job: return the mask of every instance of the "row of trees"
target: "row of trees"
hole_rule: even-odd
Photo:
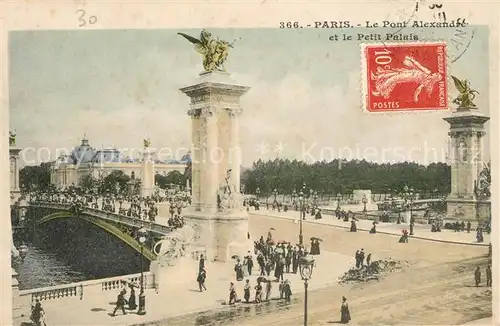
[[[121,170],[115,170],[102,178],[96,178],[89,174],[81,177],[78,186],[84,190],[92,190],[96,189],[100,192],[128,192],[129,188],[129,182],[133,179]],[[37,189],[42,191],[47,190],[51,187],[50,178],[50,163],[43,163],[37,166],[26,166],[20,170],[20,183],[22,189],[31,190]],[[169,188],[173,185],[185,186],[186,182],[186,178],[184,174],[178,171],[172,171],[165,175],[155,174],[155,182],[160,188],[165,189]],[[140,187],[140,179],[136,179],[136,187]]]
[[[312,189],[324,194],[351,193],[356,189],[370,189],[374,193],[402,192],[406,185],[418,192],[446,194],[450,192],[450,167],[444,163],[433,163],[427,166],[407,162],[391,164],[387,163],[381,164],[364,161],[345,161],[334,160],[330,162],[318,162],[311,164],[295,160],[276,159],[266,162],[259,160],[249,169],[243,170],[241,178],[241,182],[244,186],[246,193],[255,193],[259,187],[261,194],[271,194],[274,188],[281,194],[291,194],[293,190],[300,191],[305,181],[308,190]],[[88,175],[83,177],[80,181],[80,187],[87,189],[98,189],[105,192],[128,191],[128,183],[132,178],[121,171],[116,170],[100,180]],[[20,172],[20,184],[26,189],[46,189],[50,184],[50,163],[43,163],[38,166],[26,166]],[[171,171],[165,176],[156,174],[155,183],[161,188],[166,189],[174,185],[184,186],[187,180],[191,180],[191,167],[189,164],[183,173],[176,171]]]
[[[295,160],[276,159],[266,162],[259,160],[253,164],[252,168],[245,170],[242,174],[242,182],[245,186],[245,192],[255,194],[258,187],[261,194],[271,194],[274,188],[281,194],[291,194],[293,190],[300,191],[304,182],[308,191],[312,189],[323,194],[351,193],[356,189],[368,189],[375,193],[401,193],[406,185],[417,192],[446,194],[450,192],[451,182],[451,175],[450,166],[444,163],[433,163],[427,166],[409,162],[397,163],[392,164],[388,163],[380,164],[361,160],[341,161],[337,160],[318,162],[311,164]]]

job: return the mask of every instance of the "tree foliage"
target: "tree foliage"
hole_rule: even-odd
[[[155,176],[155,182],[160,188],[165,189],[169,188],[171,184],[175,185],[184,186],[186,183],[186,179],[185,175],[180,172],[176,170],[172,171],[170,171],[166,176],[157,174]]]
[[[110,174],[106,175],[101,181],[99,187],[99,192],[102,193],[108,192],[111,193],[124,193],[128,192],[128,183],[132,178],[120,170],[113,170]]]
[[[27,190],[32,190],[36,189],[45,190],[50,188],[50,174],[51,172],[50,163],[41,163],[40,165],[34,166],[26,166],[21,169],[19,173],[20,183],[20,187]]]
[[[401,193],[406,185],[417,192],[426,193],[436,192],[447,195],[450,191],[451,177],[450,167],[444,163],[433,163],[427,166],[411,162],[405,162],[392,164],[388,163],[381,164],[365,161],[353,160],[349,161],[343,160],[334,160],[330,162],[323,161],[310,164],[301,161],[293,160],[274,159],[276,160],[266,162],[259,160],[253,164],[252,168],[242,172],[242,180],[248,193],[255,193],[258,186],[262,194],[271,194],[275,187],[280,194],[291,194],[293,190],[300,191],[304,182],[306,183],[306,188],[315,190],[323,194],[351,193],[356,189],[367,189],[375,193]]]

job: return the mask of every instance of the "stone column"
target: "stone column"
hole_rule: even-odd
[[[142,168],[141,185],[141,197],[146,197],[152,195],[154,187],[154,163],[152,160],[151,153],[149,148],[144,148]]]
[[[451,192],[447,199],[447,214],[449,219],[468,220],[483,219],[487,217],[477,215],[477,200],[475,192],[475,187],[477,183],[479,173],[482,169],[482,164],[483,156],[481,139],[484,134],[484,125],[490,118],[486,116],[476,108],[464,108],[454,112],[448,117],[444,118],[450,125],[450,133],[453,158],[451,165]]]
[[[229,140],[230,138],[229,155],[229,163],[232,170],[232,179],[236,189],[235,188],[236,192],[240,192],[241,163],[241,151],[239,133],[240,130],[239,125],[239,116],[242,110],[236,109],[229,109],[229,115],[230,133]]]
[[[18,275],[18,274],[12,267],[11,276],[12,298],[12,317],[13,319],[21,317],[21,313],[22,311],[20,301],[19,288],[19,284],[17,279]]]
[[[240,176],[239,127],[236,115],[230,116],[230,112],[237,113],[241,112],[239,100],[242,95],[248,91],[249,87],[236,84],[227,72],[206,72],[201,74],[199,79],[192,85],[179,89],[191,99],[188,113],[192,118],[192,128],[193,145],[192,158],[193,180],[192,185],[193,205],[185,211],[185,220],[187,224],[193,227],[195,234],[193,244],[206,250],[208,260],[227,261],[237,249],[244,253],[252,247],[246,243],[248,228],[248,217],[245,212],[238,207],[232,207],[235,201],[225,202],[219,210],[217,206],[217,196],[219,188],[226,177],[227,169],[232,169],[230,185],[237,187],[236,191],[239,192]]]
[[[20,191],[19,174],[19,156],[21,149],[17,148],[11,148],[13,147],[9,148],[10,160],[10,167],[11,181],[10,190],[14,192],[16,192]]]
[[[217,117],[213,108],[211,107],[206,107],[201,111],[205,132],[205,140],[203,156],[204,162],[204,171],[201,172],[204,174],[203,195],[204,195],[203,202],[206,212],[215,212],[217,208],[217,192],[219,184],[219,179],[217,170],[219,151],[217,138],[218,132],[217,127]]]
[[[187,114],[191,116],[192,132],[191,130],[192,138],[191,161],[191,180],[192,202],[192,208],[197,211],[201,210],[201,190],[199,185],[201,184],[200,165],[201,164],[200,157],[201,145],[200,122],[201,124],[200,113],[202,113],[198,110],[189,110]]]

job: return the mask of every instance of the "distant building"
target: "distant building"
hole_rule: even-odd
[[[124,157],[118,149],[114,148],[109,148],[95,149],[89,144],[89,140],[84,137],[80,145],[73,148],[71,155],[62,155],[52,163],[51,176],[51,183],[58,188],[65,188],[71,185],[78,186],[84,176],[90,175],[97,179],[103,178],[115,170],[123,171],[127,175],[134,179],[136,178],[140,179],[142,172],[142,160]],[[187,164],[191,159],[188,153],[179,160],[172,159],[163,161],[156,159],[154,164],[155,174],[166,175],[172,171],[177,171],[184,173]]]

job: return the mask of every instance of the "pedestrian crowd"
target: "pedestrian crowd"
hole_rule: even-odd
[[[488,287],[492,287],[492,277],[491,262],[486,268],[485,272],[486,276],[486,286]],[[475,281],[475,286],[478,287],[480,286],[481,282],[481,271],[480,266],[477,266],[474,273]]]
[[[183,192],[172,193],[165,196],[154,195],[143,197],[136,195],[125,196],[108,193],[96,195],[96,194],[85,192],[77,187],[72,186],[64,191],[56,190],[45,192],[31,192],[24,194],[23,198],[27,198],[30,203],[45,202],[63,204],[71,204],[71,211],[77,215],[89,208],[115,213],[134,218],[155,222],[158,212],[157,204],[161,202],[169,202],[170,206],[170,216],[168,221],[168,225],[174,228],[179,228],[185,225],[182,215],[182,210],[189,205],[190,197]]]

